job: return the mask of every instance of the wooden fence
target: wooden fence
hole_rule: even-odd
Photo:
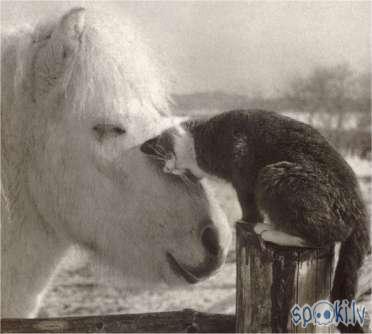
[[[183,311],[117,315],[36,319],[1,319],[1,332],[19,333],[32,332],[64,333],[83,332],[88,333],[123,332],[220,332],[313,332],[317,329],[309,325],[304,329],[300,327],[294,327],[289,316],[291,307],[297,303],[301,305],[306,303],[310,305],[319,300],[328,298],[332,280],[333,252],[334,246],[327,249],[304,249],[281,247],[269,245],[267,251],[263,252],[259,246],[251,225],[240,221],[236,226],[236,264],[237,270],[236,297],[236,315],[213,314],[203,313],[188,309]]]

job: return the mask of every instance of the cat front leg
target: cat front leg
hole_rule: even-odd
[[[252,230],[252,235],[254,242],[261,253],[264,261],[269,261],[271,258],[271,252],[267,247],[264,240],[253,230],[255,226],[260,225],[265,225],[267,224],[262,224],[263,218],[256,204],[255,195],[252,193],[245,191],[241,184],[233,186],[236,189],[243,216],[242,219],[243,222],[251,225]]]
[[[235,186],[242,211],[243,217],[242,221],[243,220],[248,223],[252,223],[255,224],[259,222],[263,222],[263,217],[260,212],[256,204],[255,195],[252,193],[247,192],[243,190],[241,190],[241,186],[239,185]]]

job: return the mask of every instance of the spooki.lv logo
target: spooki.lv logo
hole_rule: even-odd
[[[337,325],[341,323],[347,326],[350,325],[354,325],[359,323],[362,327],[365,319],[366,311],[365,306],[358,306],[354,299],[350,304],[348,300],[341,300],[343,301],[336,300],[333,304],[326,300],[320,300],[311,306],[307,304],[302,306],[295,304],[290,311],[292,323],[296,326],[300,325],[304,328],[306,328],[308,324],[313,324],[319,326]]]

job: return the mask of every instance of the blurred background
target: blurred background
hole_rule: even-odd
[[[370,50],[371,2],[340,1],[315,2],[311,1],[243,2],[46,2],[2,2],[1,18],[3,27],[11,27],[26,22],[32,24],[43,18],[56,15],[76,5],[108,11],[134,22],[169,72],[173,113],[180,116],[213,113],[239,108],[254,108],[274,110],[311,124],[319,129],[342,153],[358,175],[365,198],[371,209],[371,115]],[[227,263],[217,275],[204,283],[181,290],[133,290],[96,280],[94,264],[88,255],[76,249],[71,250],[55,276],[40,311],[40,316],[78,315],[159,311],[193,308],[203,311],[233,313],[235,309],[235,258],[233,245]],[[240,210],[233,190],[226,185],[211,184],[232,225],[240,216]],[[361,276],[360,291],[366,293],[361,300],[372,310],[370,300],[371,260],[367,261]]]

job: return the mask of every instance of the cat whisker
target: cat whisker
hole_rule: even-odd
[[[154,152],[160,155],[161,156],[165,155],[158,149],[158,146],[153,146],[153,148]]]
[[[166,160],[166,156],[163,152],[159,151],[156,147],[153,147],[153,149],[157,155],[165,161]]]
[[[162,153],[162,155],[166,156],[167,152],[165,150],[161,145],[157,144],[156,143],[155,149],[157,149],[157,152]]]
[[[165,162],[165,159],[164,158],[154,154],[149,154],[147,155],[154,159],[164,162]]]
[[[182,180],[187,186],[191,186],[192,184],[192,183],[189,178],[185,175],[183,174],[178,175],[180,176]]]

